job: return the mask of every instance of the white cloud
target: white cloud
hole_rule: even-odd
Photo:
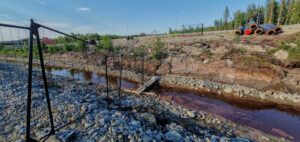
[[[44,1],[36,1],[36,3],[44,5],[48,3]]]
[[[40,24],[53,28],[69,28],[72,26],[66,23],[40,23]]]
[[[77,11],[90,11],[91,9],[90,8],[82,7],[83,8],[78,8]]]
[[[1,19],[2,18],[11,19],[14,18],[10,16],[5,14],[0,14]]]
[[[71,31],[75,33],[89,33],[94,31],[97,27],[94,25],[89,25],[87,26],[80,26],[72,28]]]

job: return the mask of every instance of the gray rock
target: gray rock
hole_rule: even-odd
[[[53,135],[51,136],[47,139],[46,140],[45,142],[60,142],[60,140],[56,138],[57,137]]]
[[[140,122],[138,121],[133,120],[131,123],[131,126],[135,128],[140,128],[141,126]]]
[[[174,130],[170,130],[169,132],[165,134],[166,141],[167,140],[171,141],[175,141],[179,142],[183,141],[181,134]]]
[[[68,142],[76,135],[75,131],[71,130],[67,130],[60,132],[56,134],[56,137],[59,139],[63,142]]]

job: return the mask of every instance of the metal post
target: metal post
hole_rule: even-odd
[[[31,109],[31,97],[32,81],[32,64],[33,42],[33,20],[31,19],[30,27],[29,42],[28,65],[28,79],[27,102],[27,111],[26,128],[26,141],[29,142],[31,141],[30,134],[30,121],[31,115],[30,117]]]
[[[121,85],[122,79],[122,73],[123,59],[123,54],[120,54],[120,74],[119,78],[120,76],[119,81],[119,103],[121,104],[120,100],[121,96],[121,87],[122,83]]]
[[[38,29],[39,28],[35,26],[34,28],[34,32],[36,37],[38,49],[40,61],[42,72],[44,85],[46,96],[47,103],[48,107],[50,122],[51,127],[50,134],[53,135],[55,134],[55,130],[54,127],[52,111],[51,106],[49,94],[47,82],[47,78],[46,76],[44,63],[42,50],[41,47],[40,39]]]
[[[106,84],[106,88],[107,98],[108,108],[109,106],[109,96],[108,83],[108,70],[107,72],[108,68],[107,61],[108,57],[109,56],[105,55],[105,70]]]

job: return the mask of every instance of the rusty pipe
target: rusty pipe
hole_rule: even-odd
[[[242,35],[244,31],[243,28],[244,30],[244,26],[240,26],[234,33],[236,34],[234,35]]]
[[[254,22],[256,21],[250,21],[248,22],[249,28],[249,29],[253,31],[254,30],[258,27],[257,23]]]
[[[259,25],[259,28],[262,28],[265,34],[268,35],[274,35],[276,33],[275,30],[265,25]]]
[[[275,30],[276,33],[281,33],[282,32],[282,28],[279,26],[271,24],[267,24],[265,25]]]

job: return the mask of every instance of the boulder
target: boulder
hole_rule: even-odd
[[[286,51],[280,50],[276,52],[275,51],[274,56],[278,59],[283,60],[288,58],[288,52]]]

